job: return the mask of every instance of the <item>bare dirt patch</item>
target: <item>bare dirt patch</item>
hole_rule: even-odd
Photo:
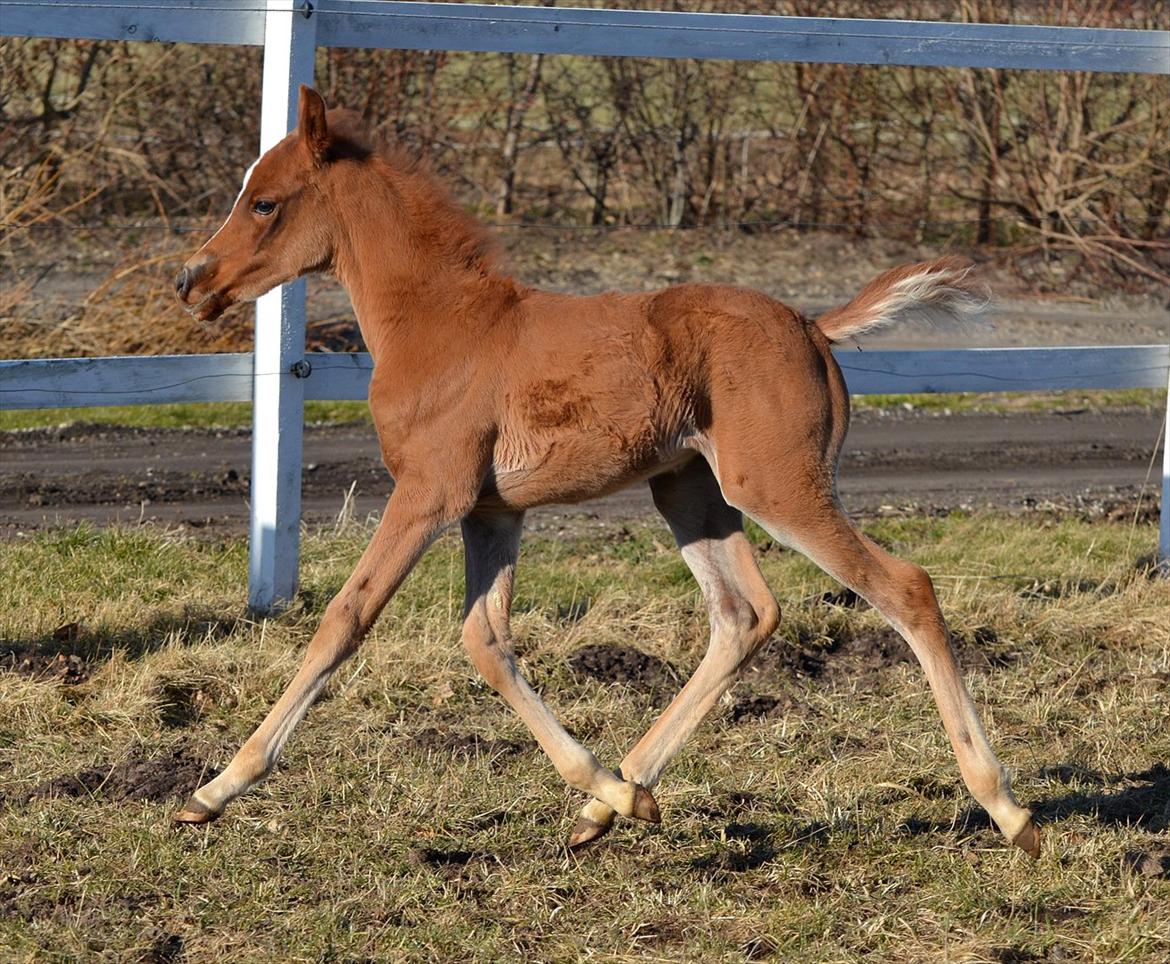
[[[411,736],[410,741],[413,746],[424,752],[437,752],[451,755],[480,756],[495,759],[511,757],[532,751],[536,745],[534,741],[528,740],[519,741],[502,738],[490,738],[474,733],[454,731],[443,731],[433,727],[429,727]]]
[[[90,674],[88,662],[83,656],[73,651],[86,632],[85,628],[80,622],[71,622],[58,627],[52,634],[50,646],[35,646],[19,642],[0,647],[0,672],[10,672],[33,679],[54,681],[66,685],[75,685],[86,681]]]
[[[675,693],[683,681],[676,669],[668,662],[632,647],[602,644],[594,644],[582,648],[569,657],[569,666],[577,676],[594,679],[603,683],[620,684],[649,695],[657,701],[662,701]]]
[[[744,670],[741,678],[746,691],[736,699],[728,713],[729,722],[735,724],[776,717],[794,711],[809,712],[801,699],[799,686],[806,685],[834,689],[844,687],[866,690],[876,689],[887,682],[892,672],[903,666],[917,666],[917,661],[908,645],[891,627],[849,629],[836,633],[830,638],[801,635],[795,640],[778,638],[767,643]],[[1020,655],[1001,642],[993,629],[983,627],[967,635],[953,634],[952,645],[963,672],[985,672],[1011,665]],[[827,594],[824,600],[836,605],[864,607],[865,603],[848,590]]]
[[[867,684],[903,665],[916,665],[916,660],[908,645],[892,627],[850,629],[835,633],[832,638],[812,638],[802,635],[798,640],[774,639],[763,647],[746,669],[746,678],[764,681],[785,681],[810,680],[822,685],[833,686],[845,683]],[[1001,641],[991,628],[980,628],[969,635],[953,634],[952,645],[963,671],[987,671],[1012,664],[1019,655]]]
[[[218,771],[185,749],[174,750],[169,756],[145,756],[141,749],[134,749],[125,760],[113,764],[96,766],[49,779],[36,786],[20,800],[25,803],[39,799],[97,797],[116,801],[145,800],[154,802],[185,798],[200,785],[215,776]]]
[[[781,696],[759,693],[750,693],[736,699],[730,711],[730,718],[733,723],[749,720],[767,719],[789,711],[795,708],[797,702],[792,695],[786,694]]]

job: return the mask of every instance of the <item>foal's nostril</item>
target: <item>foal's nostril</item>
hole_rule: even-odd
[[[175,278],[174,283],[175,290],[180,298],[184,298],[190,289],[191,281],[190,271],[184,266],[178,273]]]

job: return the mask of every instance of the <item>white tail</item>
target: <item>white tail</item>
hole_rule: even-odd
[[[831,341],[840,341],[877,327],[910,320],[937,322],[973,318],[982,314],[990,301],[987,293],[974,277],[974,263],[959,257],[945,257],[934,261],[904,265],[885,271],[867,284],[857,296],[845,305],[831,310],[817,319],[816,324]]]

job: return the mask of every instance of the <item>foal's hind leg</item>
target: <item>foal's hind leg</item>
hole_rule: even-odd
[[[698,457],[678,472],[657,476],[650,482],[656,505],[668,523],[686,561],[701,588],[710,613],[711,633],[708,649],[697,670],[670,705],[623,760],[619,769],[623,776],[651,789],[656,786],[664,769],[735,680],[740,667],[773,632],[779,621],[779,609],[757,566],[751,548],[743,532],[740,512],[726,504],[708,464]],[[579,846],[595,840],[611,828],[615,814],[613,809],[595,798],[581,811],[568,845]]]
[[[818,484],[797,468],[780,493],[778,480],[762,480],[760,469],[722,448],[718,455],[725,497],[762,525],[777,540],[796,548],[879,610],[909,644],[925,671],[965,782],[975,799],[986,809],[1008,840],[1034,857],[1039,854],[1039,835],[1029,811],[1019,806],[1011,791],[1009,778],[990,746],[976,710],[960,674],[929,575],[919,567],[893,557],[863,535],[846,515],[827,485]]]
[[[484,513],[467,516],[462,523],[466,562],[466,595],[463,641],[475,665],[486,680],[522,718],[566,782],[605,801],[604,805],[626,815],[653,822],[659,821],[658,808],[648,788],[630,780],[624,780],[600,765],[594,755],[569,735],[521,675],[510,650],[509,618],[515,564],[519,548],[522,514]]]

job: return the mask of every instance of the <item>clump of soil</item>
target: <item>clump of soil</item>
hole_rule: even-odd
[[[796,641],[775,639],[762,649],[748,666],[746,672],[760,674],[760,678],[781,680],[808,679],[827,686],[850,682],[860,685],[875,683],[890,669],[917,662],[910,648],[895,630],[885,627],[844,632],[829,640],[815,640],[802,637]],[[981,628],[970,635],[954,634],[952,644],[962,671],[984,671],[1009,665],[1018,657],[1001,644],[993,629]]]
[[[774,717],[790,710],[795,706],[796,701],[790,696],[776,696],[759,693],[750,693],[738,698],[730,710],[730,715],[732,723],[738,723],[745,720],[765,719]]]
[[[1170,848],[1161,848],[1148,851],[1131,851],[1125,855],[1125,864],[1128,869],[1139,876],[1149,879],[1170,879]]]
[[[184,683],[172,682],[161,687],[160,694],[160,721],[164,727],[174,729],[187,727],[197,722],[216,706],[215,696],[207,687]]]
[[[146,757],[140,749],[135,749],[126,760],[114,764],[98,766],[52,778],[39,784],[24,798],[24,802],[45,798],[78,798],[90,796],[118,801],[131,800],[161,801],[184,798],[219,772],[183,749],[176,750],[168,756]]]
[[[408,861],[417,866],[424,866],[433,870],[438,870],[443,868],[462,867],[476,861],[486,861],[490,859],[490,854],[456,849],[452,850],[445,850],[434,848],[413,848],[408,855]]]
[[[892,669],[908,664],[917,667],[917,661],[909,647],[895,630],[885,627],[844,632],[830,639],[802,635],[796,640],[774,639],[762,648],[743,671],[743,677],[750,682],[783,685],[803,680],[819,686],[832,688],[845,685],[866,689],[878,687]],[[990,628],[981,628],[969,635],[955,634],[951,640],[962,672],[985,671],[1008,665],[1018,657],[1007,649]],[[780,715],[796,707],[798,702],[793,693],[750,692],[736,700],[730,711],[731,723],[737,723]],[[834,595],[828,602],[834,605],[853,606],[858,597]]]
[[[407,860],[414,866],[428,871],[448,882],[466,899],[475,900],[481,896],[483,879],[488,875],[496,858],[490,853],[457,849],[445,849],[425,847],[414,847],[407,853]]]
[[[827,652],[823,671],[820,676],[834,682],[848,680],[868,680],[892,668],[914,663],[914,656],[905,642],[894,630],[885,628],[876,630],[862,630],[842,636],[831,644]]]
[[[46,653],[30,647],[21,647],[0,652],[0,672],[11,672],[34,679],[54,681],[66,685],[77,685],[88,680],[90,673],[87,663],[78,655],[64,652]]]
[[[669,663],[659,658],[630,647],[601,644],[595,644],[580,649],[569,658],[569,664],[574,673],[606,683],[621,683],[638,690],[653,692],[677,689],[681,682],[675,668]]]
[[[531,751],[536,745],[532,740],[518,741],[501,738],[487,738],[474,733],[444,732],[431,726],[412,736],[411,743],[424,751],[466,755],[470,756],[477,755],[493,758],[510,757]]]
[[[830,651],[824,640],[817,640],[802,633],[797,640],[774,638],[765,643],[741,672],[742,678],[772,681],[782,681],[806,679],[820,679],[825,671],[826,659]]]
[[[171,964],[184,958],[185,943],[182,936],[160,930],[156,928],[150,935],[153,939],[151,947],[145,958],[151,964]]]

